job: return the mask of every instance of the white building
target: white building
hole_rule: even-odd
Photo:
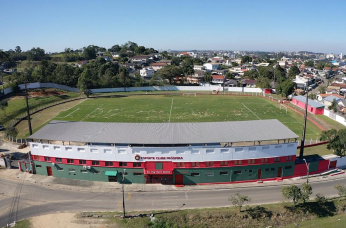
[[[220,67],[220,64],[216,63],[207,63],[203,64],[203,65],[207,71],[216,70]]]
[[[200,70],[201,71],[206,69],[205,66],[201,65],[194,65],[193,68],[195,70]]]
[[[150,68],[144,68],[140,70],[140,76],[146,78],[150,78],[154,75],[155,71],[154,69]]]

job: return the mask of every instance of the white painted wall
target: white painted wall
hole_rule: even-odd
[[[213,147],[209,146],[199,147],[128,147],[83,146],[67,146],[51,144],[32,143],[31,141],[30,146],[32,155],[77,159],[112,161],[119,161],[136,162],[135,157],[137,154],[143,157],[153,157],[156,159],[142,159],[139,161],[165,161],[188,162],[218,161],[229,160],[238,160],[287,156],[291,156],[296,155],[297,143],[276,144],[259,146],[241,147]],[[156,157],[181,157],[184,159],[161,159]]]
[[[342,158],[338,157],[333,157],[335,158],[331,158],[330,161],[335,161],[336,159],[337,163],[336,165],[337,167],[338,168],[345,168],[346,166],[346,157],[340,157]]]
[[[332,111],[327,109],[324,109],[324,115],[340,123],[345,126],[346,126],[346,119],[343,117],[336,114]],[[334,117],[336,118],[333,118]]]
[[[130,87],[126,88],[126,91],[212,91],[220,89],[220,85],[212,85],[208,84],[204,86],[160,86],[138,87]],[[28,89],[45,88],[53,88],[60,89],[72,92],[79,92],[79,89],[53,83],[42,83],[37,82],[33,83],[28,83],[27,86]],[[225,87],[225,91],[232,92],[238,92],[257,93],[261,93],[263,92],[261,88],[257,88],[235,87]],[[99,93],[116,92],[120,92],[124,91],[124,88],[102,88],[98,89],[91,89],[92,93]],[[11,88],[7,88],[5,91],[5,95],[12,92]],[[19,86],[21,90],[25,89],[25,84],[20,84]]]

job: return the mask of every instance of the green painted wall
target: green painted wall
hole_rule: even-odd
[[[284,177],[293,175],[294,171],[294,160],[293,162],[277,163],[271,164],[246,166],[234,167],[228,167],[206,168],[184,169],[176,169],[174,174],[183,174],[183,184],[211,183],[220,182],[228,182],[243,181],[254,180],[258,179],[259,170],[261,170],[261,179],[274,178],[278,176],[279,167],[281,167],[281,175]],[[200,173],[196,176],[193,176],[193,173]],[[226,174],[221,172],[229,172]],[[239,173],[234,173],[238,171]]]
[[[86,173],[82,173],[81,170],[83,170],[83,166],[76,165],[60,164],[55,164],[53,167],[51,163],[36,161],[34,161],[35,166],[36,174],[44,175],[47,176],[47,166],[52,167],[52,171],[54,177],[74,179],[84,180],[97,181],[101,181],[108,182],[108,176],[104,175],[106,171],[118,171],[117,177],[117,181],[122,184],[122,176],[119,172],[123,172],[124,168],[117,168],[97,167],[93,167]],[[124,179],[124,183],[145,183],[144,175],[134,175],[134,173],[143,173],[143,169],[141,167],[140,169],[126,168],[126,172],[127,174]],[[69,172],[69,169],[75,169],[75,172]],[[98,171],[100,173],[94,173]]]
[[[173,183],[175,183],[175,174],[183,174],[183,184],[211,183],[222,182],[231,182],[240,181],[257,180],[259,171],[261,169],[261,179],[274,178],[278,176],[279,167],[281,167],[281,173],[283,177],[289,176],[293,175],[295,162],[289,162],[255,165],[248,166],[230,167],[204,168],[182,169],[175,169],[173,177],[174,177]],[[123,172],[123,168],[92,167],[87,173],[82,173],[83,167],[78,165],[58,164],[52,167],[52,164],[46,162],[34,161],[36,173],[38,174],[47,176],[47,165],[53,168],[52,169],[53,176],[63,178],[96,181],[101,181],[108,182],[108,176],[104,175],[106,171],[118,171],[117,181],[122,184],[122,176],[119,172]],[[134,173],[143,173],[143,168],[136,169],[132,168],[127,168],[126,171],[127,175],[125,176],[124,183],[145,183],[145,179],[144,175],[134,175]],[[69,169],[75,169],[75,172],[69,172]],[[200,173],[196,176],[191,175],[194,173]],[[314,168],[315,164],[309,167]],[[240,173],[235,173],[235,171],[240,171]],[[226,173],[220,173],[222,172],[228,172]]]
[[[319,161],[314,161],[316,162],[310,162],[309,165],[309,172],[314,172],[318,170]]]

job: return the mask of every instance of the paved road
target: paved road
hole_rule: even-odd
[[[122,211],[122,194],[120,190],[113,193],[104,193],[80,192],[52,189],[27,183],[21,185],[22,181],[11,181],[0,178],[1,187],[0,190],[0,228],[13,220],[18,220],[39,215],[67,211],[71,212],[92,211],[107,211],[109,210]],[[282,186],[277,186],[229,189],[186,191],[180,191],[136,192],[126,192],[125,186],[126,198],[126,210],[131,211],[146,210],[144,211],[159,210],[175,210],[181,208],[225,207],[230,205],[228,198],[231,194],[238,192],[244,195],[248,195],[252,199],[251,204],[258,204],[279,202],[283,200],[280,190]],[[344,178],[312,183],[314,194],[320,193],[326,196],[335,196],[337,193],[334,187],[335,184],[340,183],[346,184],[346,178]]]

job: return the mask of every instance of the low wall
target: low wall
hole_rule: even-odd
[[[326,109],[324,109],[324,115],[340,123],[345,126],[346,126],[346,121],[345,117],[340,116],[333,112],[333,111]]]
[[[159,86],[137,87],[127,87],[126,91],[130,92],[141,91],[207,91],[234,92],[257,93],[261,93],[264,91],[260,88],[236,87],[226,87],[224,88],[220,85],[206,85],[204,86]],[[79,92],[79,88],[73,88],[68,86],[52,83],[44,83],[37,82],[33,83],[27,83],[27,89],[48,88],[54,88],[72,92]],[[122,86],[118,88],[107,88],[91,89],[91,93],[99,93],[120,92],[124,92],[125,90]],[[12,92],[11,88],[4,89],[5,95],[6,95]],[[19,87],[21,90],[25,90],[25,84],[20,84]]]

